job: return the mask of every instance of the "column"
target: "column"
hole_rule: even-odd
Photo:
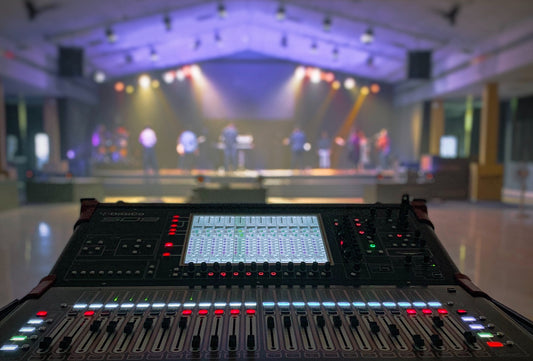
[[[469,158],[471,154],[471,140],[473,124],[473,115],[474,111],[473,100],[473,95],[468,95],[466,99],[465,109],[464,124],[464,139],[463,152],[462,156]]]
[[[482,101],[482,105],[480,126],[479,159],[477,163],[472,163],[470,167],[470,196],[471,200],[500,200],[503,177],[503,166],[497,163],[498,143],[499,117],[499,108],[498,83],[487,83],[484,87]]]
[[[63,172],[67,171],[66,165],[61,163],[60,144],[60,136],[59,121],[57,105],[57,100],[53,98],[48,98],[44,100],[43,111],[43,124],[44,132],[48,135],[49,139],[50,148],[49,163],[45,166],[48,171]]]
[[[6,137],[7,127],[6,123],[5,104],[4,94],[3,89],[3,85],[0,80],[0,179],[6,178],[8,177],[7,166],[7,156],[6,152],[7,150]]]
[[[445,119],[444,114],[443,99],[432,100],[430,116],[430,131],[429,154],[437,156],[440,154],[440,138],[443,136],[444,132]]]

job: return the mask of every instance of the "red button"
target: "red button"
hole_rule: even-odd
[[[198,311],[198,314],[201,315],[206,315],[208,314],[208,310],[204,309],[202,309]]]
[[[358,233],[362,235],[365,233],[363,230],[360,230]]]
[[[496,341],[488,341],[487,344],[489,347],[502,347],[504,346],[503,343]]]
[[[227,273],[226,272],[222,272],[219,274],[223,277],[226,277],[227,275]]]
[[[96,313],[93,311],[85,311],[84,314],[84,316],[92,316]]]
[[[224,314],[224,310],[220,309],[218,309],[214,311],[215,315],[222,315]]]
[[[170,242],[166,242],[164,245],[164,247],[172,247],[173,245],[174,244]]]
[[[270,273],[272,277],[274,277],[278,274],[276,272],[272,272]]]
[[[264,276],[264,272],[258,272],[259,277],[260,276]]]
[[[166,257],[170,256],[170,253],[169,252],[165,252],[161,255],[164,257]]]
[[[409,308],[410,309],[406,309],[406,312],[411,315],[413,315],[417,313],[415,309]]]
[[[192,310],[183,310],[182,313],[182,315],[190,315],[192,314]]]
[[[238,315],[240,314],[240,310],[236,309],[233,309],[230,311],[231,315]]]
[[[439,308],[438,311],[439,314],[448,314],[448,311],[445,309]]]
[[[249,309],[245,312],[249,315],[255,315],[256,311],[255,309]]]
[[[422,309],[423,314],[432,314],[432,313],[431,309]]]
[[[246,272],[246,276],[250,276],[253,274],[250,272]]]
[[[46,317],[47,315],[47,311],[38,311],[36,314],[36,316],[41,317]]]
[[[466,310],[462,309],[458,309],[457,312],[459,314],[465,314],[468,312]]]
[[[214,276],[214,272],[208,272],[208,276],[210,277]]]
[[[233,272],[233,276],[235,276],[235,277],[239,275],[239,272]]]

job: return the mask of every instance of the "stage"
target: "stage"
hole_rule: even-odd
[[[122,200],[128,202],[150,201],[157,202],[213,202],[320,203],[396,202],[403,193],[408,193],[413,197],[431,199],[435,198],[450,199],[466,199],[466,190],[458,191],[439,183],[437,178],[428,179],[409,176],[405,170],[366,170],[344,169],[339,170],[321,169],[290,170],[286,169],[252,170],[242,170],[229,172],[210,170],[198,170],[188,171],[173,169],[162,169],[156,174],[146,174],[141,170],[93,170],[93,176],[81,178],[47,177],[33,178],[26,183],[27,201],[31,203],[76,201],[80,198],[89,197],[107,201],[115,201]]]

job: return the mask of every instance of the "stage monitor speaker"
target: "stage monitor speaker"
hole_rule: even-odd
[[[60,46],[58,50],[58,70],[59,76],[64,77],[83,77],[83,59],[84,53],[83,48],[75,47],[64,47]]]
[[[426,50],[422,51],[410,51],[408,54],[408,70],[407,79],[431,79],[431,60],[432,52]]]

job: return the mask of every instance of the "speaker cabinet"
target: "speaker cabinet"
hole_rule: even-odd
[[[59,47],[58,52],[58,72],[59,76],[64,77],[83,77],[83,57],[84,53],[83,48],[75,47]]]
[[[407,79],[431,79],[431,58],[432,54],[431,51],[410,51],[408,54],[408,66]]]

